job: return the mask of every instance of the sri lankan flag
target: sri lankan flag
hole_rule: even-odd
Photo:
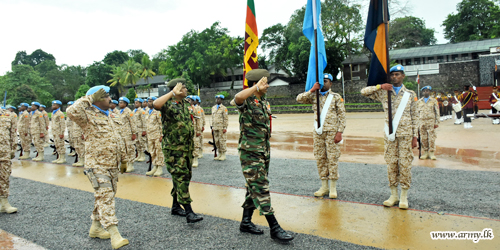
[[[247,0],[247,8],[246,21],[245,32],[244,55],[244,66],[243,72],[244,70],[243,76],[244,82],[243,89],[248,88],[248,83],[245,77],[246,73],[252,70],[258,68],[257,54],[257,48],[259,44],[257,27],[254,3],[254,0]]]
[[[387,0],[371,0],[370,3],[364,40],[366,46],[372,53],[370,68],[367,86],[373,86],[387,82],[387,71],[388,73],[387,65],[388,55],[387,51],[386,30],[384,22],[384,7],[388,9]],[[387,19],[389,21],[389,13]]]

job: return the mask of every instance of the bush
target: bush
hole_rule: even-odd
[[[230,100],[228,99],[232,96],[226,91],[222,91],[216,94],[218,95],[222,95],[224,96],[224,100]]]
[[[127,92],[126,96],[133,104],[134,99],[137,97],[135,90],[132,88],[131,87],[128,91],[128,94]]]
[[[82,85],[81,84],[77,91],[75,95],[75,100],[76,100],[86,95],[86,93],[90,88],[90,86],[85,84]]]

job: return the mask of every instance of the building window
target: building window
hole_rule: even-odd
[[[420,63],[420,58],[414,58],[414,65],[419,65]]]
[[[458,61],[458,56],[459,55],[455,54],[451,56],[451,61]]]
[[[472,59],[475,60],[479,59],[479,57],[478,53],[472,53]]]
[[[406,65],[412,65],[412,60],[410,59],[406,59],[405,61]]]
[[[442,56],[438,56],[437,59],[437,63],[441,63],[444,62],[444,57]]]
[[[429,64],[431,63],[435,63],[434,57],[427,57],[427,60]]]
[[[352,72],[359,72],[360,70],[360,65],[356,64],[357,65],[352,65]]]
[[[462,61],[463,60],[470,60],[469,54],[461,54]]]
[[[423,58],[422,59],[422,64],[426,64],[427,62],[425,57]]]

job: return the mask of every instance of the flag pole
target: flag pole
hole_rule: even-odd
[[[319,74],[318,55],[318,48],[317,29],[318,25],[317,22],[317,18],[316,18],[318,14],[317,11],[316,0],[312,0],[313,12],[313,17],[314,31],[315,49],[316,73],[316,80],[319,84]],[[321,110],[320,112],[320,100],[319,89],[315,91],[316,96],[317,114],[317,120],[318,128],[322,127],[321,126],[320,117]]]
[[[383,0],[383,10],[384,16],[383,16],[385,27],[386,50],[386,56],[387,60],[386,64],[387,83],[390,83],[390,74],[389,70],[390,68],[389,47],[389,30],[388,11],[388,0]],[[393,134],[392,113],[392,100],[391,91],[387,91],[388,103],[388,120],[389,134]]]

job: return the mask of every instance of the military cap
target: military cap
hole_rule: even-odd
[[[5,110],[7,108],[3,106],[0,108]]]
[[[130,100],[126,97],[121,97],[120,96],[119,101],[123,101],[127,103],[128,105],[130,102]]]
[[[186,79],[182,78],[178,78],[171,80],[167,85],[167,87],[171,88],[171,89],[175,87],[177,84],[178,83],[186,84]]]
[[[141,103],[145,101],[144,100],[140,98],[136,98],[135,97],[134,102],[137,101]]]
[[[153,101],[157,99],[157,97],[156,97],[152,96],[154,97],[149,97],[148,100],[153,100]]]
[[[117,105],[118,105],[119,102],[116,100],[112,100],[111,102]]]
[[[7,107],[7,108],[18,109],[14,106],[10,105],[8,106]]]
[[[32,102],[31,105],[35,105],[39,107],[42,105],[38,102]]]
[[[432,89],[432,87],[430,86],[425,86],[421,88],[421,91],[423,91],[427,89],[427,90],[431,91]]]
[[[492,89],[497,89],[497,86],[493,86]]]
[[[47,107],[44,105],[40,105],[40,107],[45,108]]]
[[[55,104],[62,105],[62,102],[58,100],[54,100],[53,102],[52,100],[52,104]]]
[[[224,99],[225,98],[224,95],[216,95],[215,98],[219,98]]]
[[[30,107],[30,105],[26,103],[22,103],[20,104],[21,106]]]
[[[264,69],[254,69],[246,73],[245,78],[249,81],[254,81],[254,82],[258,81],[263,77],[270,77],[270,75],[268,71]]]
[[[395,72],[403,72],[404,74],[404,67],[402,65],[398,64],[398,65],[391,67],[390,72],[390,73]]]
[[[190,95],[185,98],[188,99],[195,100],[194,96],[192,95]]]
[[[74,103],[74,101],[70,101],[66,104],[71,105],[75,104]]]
[[[331,74],[327,73],[324,74],[324,79],[330,79],[330,81],[333,81],[333,76]]]
[[[92,95],[93,94],[97,92],[98,90],[103,89],[104,89],[106,93],[109,93],[110,89],[110,87],[102,85],[97,85],[99,86],[95,86],[91,88],[86,92],[86,96]]]
[[[201,100],[199,96],[195,96],[196,100],[199,102],[201,102]]]

